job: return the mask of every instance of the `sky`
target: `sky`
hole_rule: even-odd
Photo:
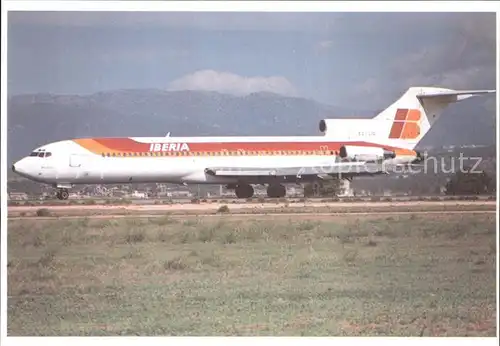
[[[384,107],[411,86],[436,86],[464,89],[495,89],[496,73],[496,13],[276,13],[131,12],[8,12],[8,95],[31,93],[86,94],[116,89],[156,88],[168,90],[209,90],[243,96],[253,92],[267,91],[290,96],[307,98],[331,105],[369,109]]]

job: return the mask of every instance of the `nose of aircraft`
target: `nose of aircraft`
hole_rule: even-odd
[[[21,160],[16,162],[12,164],[12,171],[22,176],[28,177],[29,175],[28,168],[25,159],[21,159]]]

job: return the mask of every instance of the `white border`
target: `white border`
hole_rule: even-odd
[[[245,11],[292,12],[320,12],[324,11],[361,12],[410,12],[414,11],[423,12],[497,12],[499,5],[499,1],[462,1],[458,2],[438,1],[333,1],[211,1],[76,1],[21,1],[5,0],[7,10],[32,11],[161,11],[218,11],[222,12]]]
[[[445,338],[429,338],[413,337],[409,338],[389,337],[346,337],[342,338],[312,337],[259,337],[257,341],[255,337],[240,337],[236,338],[224,337],[151,337],[147,338],[135,337],[54,337],[35,338],[9,337],[4,345],[34,345],[67,346],[69,343],[72,346],[86,346],[90,344],[100,344],[104,345],[106,341],[118,345],[143,345],[147,339],[147,345],[153,345],[164,346],[172,344],[185,346],[196,345],[201,342],[205,345],[209,346],[228,345],[236,345],[255,346],[256,341],[262,346],[267,345],[325,345],[331,346],[333,341],[336,345],[357,345],[361,344],[372,345],[392,345],[396,346],[407,345],[411,346],[424,343],[428,346],[439,345],[461,346],[470,345],[498,345],[495,338],[457,338],[453,337]]]
[[[0,242],[1,250],[0,271],[1,275],[0,286],[0,344],[2,344],[7,332],[7,241],[7,179],[6,175],[7,171],[7,137],[6,139],[7,131],[7,65],[7,12],[2,2],[1,19],[1,82],[0,91],[1,99],[1,134],[0,138],[1,142],[0,146],[1,150],[0,158],[1,160],[1,170],[0,174],[1,184],[1,190],[0,194],[1,198],[1,211]]]
[[[7,120],[6,116],[7,88],[7,11],[157,11],[243,11],[320,12],[324,11],[365,12],[497,12],[497,42],[500,34],[498,23],[499,18],[498,11],[499,1],[474,1],[446,2],[416,1],[412,2],[340,1],[336,2],[300,1],[295,2],[287,1],[241,1],[236,2],[208,1],[170,2],[150,1],[24,1],[3,0],[1,23],[2,29],[1,64],[2,68],[1,77],[1,131],[1,251],[1,337],[0,345],[30,344],[39,345],[45,342],[52,345],[65,345],[69,343],[76,345],[107,341],[127,344],[144,343],[144,339],[134,337],[80,338],[75,337],[39,338],[6,338],[7,288],[7,275],[6,266],[7,262],[6,177],[7,168],[6,148]],[[353,342],[384,343],[433,343],[460,345],[476,345],[480,342],[484,344],[498,345],[498,323],[500,318],[497,309],[497,338],[369,338],[334,338],[337,343]],[[332,338],[280,338],[276,340],[262,337],[258,342],[267,343],[283,342],[292,343],[330,343]],[[186,344],[200,340],[191,338],[147,338],[149,344],[165,345],[165,342],[174,342],[178,344]],[[217,344],[234,341],[227,338],[204,338],[204,342]],[[497,246],[497,306],[499,301],[499,263]],[[497,95],[497,157],[499,150],[499,137],[498,111],[499,101]],[[238,342],[249,344],[255,342],[253,338],[238,338]],[[498,175],[500,165],[497,159],[497,187],[500,182]],[[499,225],[497,203],[497,231]],[[497,68],[500,62],[497,50]],[[497,69],[497,90],[499,77],[498,68]]]
[[[497,309],[496,314],[497,330],[496,335],[497,341],[499,341],[500,331],[499,332],[500,326],[499,305],[500,303],[499,296],[500,298],[499,273],[499,228],[499,210],[498,197],[500,196],[499,185],[500,181],[499,176],[500,173],[499,168],[500,166],[498,158],[499,158],[500,129],[499,120],[499,105],[500,105],[498,93],[499,79],[500,74],[499,69],[500,64],[499,53],[500,55],[499,48],[500,30],[499,26],[500,14],[498,11],[496,14],[496,38],[497,42],[496,49],[496,88],[497,92],[496,101],[496,148],[496,164],[497,162],[496,168],[497,176],[496,174],[497,197],[496,212],[497,210],[496,221],[496,231],[497,229],[496,238],[496,299]]]

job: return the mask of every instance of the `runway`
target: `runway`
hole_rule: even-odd
[[[232,204],[212,203],[190,204],[132,205],[68,205],[46,206],[8,206],[9,219],[56,219],[86,217],[97,218],[140,217],[145,218],[169,216],[175,217],[196,216],[239,215],[256,217],[267,215],[297,216],[301,215],[318,216],[353,215],[362,216],[447,213],[496,213],[496,201],[408,201],[406,202],[340,202],[276,203],[244,203]],[[44,208],[49,213],[45,216],[37,215],[37,211]],[[221,206],[227,206],[229,211],[225,213],[218,212]]]
[[[147,204],[143,205],[139,204],[121,205],[96,204],[92,205],[48,205],[26,206],[9,206],[9,210],[29,211],[34,209],[45,208],[53,210],[76,210],[81,209],[92,210],[97,209],[114,210],[118,209],[137,210],[203,210],[216,209],[223,205],[227,205],[234,209],[262,208],[288,205],[284,202],[266,203],[219,203],[186,203],[164,204]],[[487,205],[496,206],[496,201],[487,201],[483,200],[473,201],[458,201],[454,200],[450,201],[442,200],[444,201],[400,201],[388,202],[384,201],[376,202],[367,202],[363,201],[357,202],[304,202],[288,203],[289,206],[324,207],[381,207],[404,206],[431,206],[454,205]]]
[[[284,217],[305,218],[309,218],[313,217],[314,219],[323,218],[354,216],[382,216],[413,215],[425,215],[432,214],[436,215],[443,214],[443,211],[403,211],[365,212],[348,212],[324,213],[269,213],[225,214],[223,213],[213,214],[204,214],[200,215],[186,214],[181,214],[169,215],[172,219],[190,217],[229,217],[233,218],[238,217],[244,218],[267,217]],[[21,220],[26,219],[43,221],[41,220],[52,220],[79,219],[85,217],[96,219],[113,219],[136,218],[158,218],[165,217],[165,215],[157,214],[141,214],[115,215],[109,214],[107,215],[101,215],[81,216],[77,215],[69,216],[55,216],[39,217],[35,216],[31,217],[9,217],[9,220]],[[464,211],[446,211],[446,215],[455,214],[495,214],[496,210],[468,210]]]

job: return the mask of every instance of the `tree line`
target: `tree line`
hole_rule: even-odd
[[[455,195],[488,195],[496,193],[496,178],[484,171],[473,171],[469,168],[459,171],[449,176],[447,180],[439,179],[435,176],[424,175],[411,177],[407,179],[401,179],[396,183],[391,183],[384,182],[384,186],[379,186],[380,182],[372,182],[378,186],[373,186],[379,193],[382,187],[390,189],[390,185],[397,185],[397,192],[401,193],[405,192],[410,195],[432,195],[436,194]],[[320,182],[308,183],[304,184],[304,197],[334,197],[342,194],[342,185],[340,179],[333,179]]]

